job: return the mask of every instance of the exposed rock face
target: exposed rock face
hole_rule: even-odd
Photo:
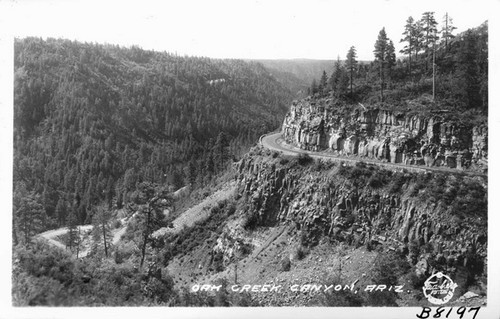
[[[249,249],[250,244],[245,242],[238,232],[233,229],[228,229],[227,231],[222,233],[217,239],[217,243],[213,248],[213,252],[217,253],[221,253],[223,257],[223,261],[224,265],[228,265],[233,257],[238,256],[244,256]]]
[[[258,156],[247,156],[239,163],[238,170],[239,195],[246,199],[248,214],[254,214],[260,225],[272,226],[287,223],[293,224],[313,241],[325,236],[354,245],[379,245],[408,254],[421,274],[431,270],[427,263],[431,260],[453,267],[466,265],[471,262],[471,253],[484,259],[486,255],[486,227],[487,213],[486,208],[478,206],[474,216],[463,217],[458,209],[446,206],[445,202],[439,199],[433,203],[422,201],[414,192],[416,175],[396,173],[390,179],[403,178],[406,182],[395,191],[390,191],[387,186],[375,187],[354,185],[351,177],[344,177],[340,172],[342,166],[334,166],[328,169],[319,169],[313,164],[306,168],[299,165],[281,165],[276,161],[270,161]],[[486,201],[486,191],[485,180],[481,177],[460,177],[443,175],[443,188],[449,188],[452,183],[472,185],[480,191]],[[423,122],[415,118],[415,128]],[[431,192],[424,184],[424,191]],[[388,150],[378,152],[390,152],[390,145]],[[415,247],[419,247],[419,251],[415,252]]]
[[[446,112],[437,112],[428,116],[410,115],[379,109],[367,109],[361,105],[347,114],[342,115],[331,99],[314,99],[308,98],[300,101],[294,101],[283,123],[282,131],[286,142],[310,151],[329,150],[340,155],[355,156],[376,159],[393,163],[403,163],[409,165],[444,166],[451,168],[483,170],[487,169],[487,123],[476,126],[451,121],[446,119]]]

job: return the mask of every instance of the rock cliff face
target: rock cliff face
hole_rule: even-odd
[[[414,115],[379,109],[368,109],[361,105],[342,114],[332,99],[315,99],[307,98],[300,101],[294,101],[289,112],[286,116],[282,128],[283,136],[287,142],[301,148],[313,151],[328,150],[340,155],[356,156],[377,159],[393,163],[403,163],[409,165],[444,166],[458,169],[483,170],[487,169],[487,124],[472,125],[450,120],[449,114],[445,111],[435,112],[428,115]]]
[[[484,177],[469,177],[439,174],[439,176],[428,174],[390,172],[363,165],[352,167],[327,163],[315,162],[301,166],[296,159],[272,159],[268,156],[246,156],[238,165],[239,194],[247,204],[246,211],[257,225],[274,226],[281,224],[293,224],[307,242],[315,243],[324,236],[353,245],[380,246],[406,254],[419,269],[422,274],[431,270],[429,265],[456,268],[484,262],[486,255],[487,213],[486,181]],[[416,119],[412,127],[421,132],[423,125],[423,120]],[[388,115],[387,121],[392,121]]]

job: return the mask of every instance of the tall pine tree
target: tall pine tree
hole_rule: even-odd
[[[223,169],[223,168],[225,164],[229,158],[229,143],[226,135],[224,132],[220,132],[217,137],[213,150],[215,167],[217,172]]]
[[[356,68],[358,61],[357,63],[356,56],[356,50],[354,46],[351,46],[347,54],[346,58],[346,66],[348,70],[350,79],[350,93],[352,97],[353,89],[353,78]]]
[[[424,42],[425,50],[429,52],[432,48],[433,44],[437,39],[437,23],[434,17],[434,12],[424,12],[421,19],[422,26],[422,30],[424,35]]]
[[[414,35],[413,40],[414,38],[414,44],[415,62],[418,63],[418,55],[425,47],[425,43],[423,29],[423,25],[421,20],[419,20],[415,22],[413,32],[414,30]]]
[[[438,39],[437,32],[437,23],[434,17],[434,12],[424,12],[421,19],[422,28],[424,43],[424,48],[426,55],[426,69],[427,71],[430,58],[435,44]]]
[[[325,94],[327,90],[328,82],[328,77],[325,70],[323,70],[322,76],[321,76],[318,89],[321,94]]]
[[[92,218],[93,224],[93,228],[92,232],[94,244],[94,249],[98,249],[102,245],[104,252],[106,257],[108,257],[110,248],[112,241],[111,231],[109,223],[111,215],[109,211],[104,204],[102,204],[96,207],[95,212]]]
[[[22,235],[21,239],[24,245],[29,245],[32,237],[44,229],[45,214],[40,196],[31,191],[26,191],[24,184],[20,183],[14,192],[13,201],[14,233],[16,238],[18,238],[17,233],[19,231]]]
[[[68,234],[66,246],[69,247],[70,251],[76,253],[76,257],[78,258],[80,247],[81,240],[80,233],[78,225],[78,218],[76,214],[76,210],[72,210],[70,213],[69,217]]]
[[[146,183],[144,182],[138,185],[139,193],[136,202],[140,204],[138,217],[142,234],[142,241],[140,244],[141,254],[140,265],[141,269],[146,259],[148,243],[152,242],[151,234],[158,229],[167,225],[164,219],[163,209],[167,206],[171,204],[171,197],[169,197],[167,190],[151,183]]]
[[[408,71],[411,77],[412,70],[411,67],[411,60],[412,54],[415,49],[416,35],[416,28],[415,23],[413,17],[410,16],[407,20],[403,34],[403,38],[399,41],[401,42],[405,42],[407,43],[400,52],[400,53],[408,55]]]
[[[449,40],[453,39],[455,36],[451,33],[457,28],[453,26],[453,22],[452,18],[448,16],[447,12],[443,18],[443,25],[441,31],[440,29],[441,37],[444,41],[445,48],[449,48],[448,47]]]
[[[380,96],[382,102],[384,99],[383,93],[384,85],[384,70],[386,62],[387,56],[388,44],[388,40],[386,32],[384,27],[379,33],[378,37],[375,44],[374,57],[375,55],[375,61],[379,64],[380,78],[381,85],[380,86]]]
[[[388,79],[391,80],[392,74],[392,70],[396,64],[396,61],[395,48],[392,40],[389,40],[387,47],[385,60],[386,64],[386,68],[388,75]]]
[[[334,95],[338,98],[346,94],[349,82],[349,78],[345,69],[340,60],[340,57],[338,57],[336,63],[335,61],[334,70],[330,79],[329,83]]]

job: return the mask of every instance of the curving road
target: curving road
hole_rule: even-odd
[[[348,162],[352,163],[363,162],[368,164],[372,164],[394,170],[394,169],[401,170],[405,169],[410,171],[423,172],[439,172],[455,174],[463,174],[475,176],[486,176],[487,174],[478,172],[466,171],[448,168],[446,167],[426,167],[385,162],[383,162],[367,158],[351,157],[335,155],[326,151],[318,152],[309,151],[300,149],[284,142],[281,133],[271,133],[260,137],[260,144],[268,149],[281,152],[286,155],[290,155],[295,156],[299,154],[307,154],[311,157],[326,160],[342,162]]]
[[[66,250],[67,246],[63,243],[56,239],[56,237],[67,234],[69,230],[68,227],[62,227],[62,228],[46,231],[37,235],[38,238],[42,238],[44,239],[50,244],[61,249]],[[87,231],[92,229],[94,227],[91,225],[84,225],[80,226],[77,226],[80,231],[82,232]],[[88,251],[82,250],[79,255],[79,257],[84,257],[90,252]]]
[[[57,237],[68,233],[69,230],[68,227],[62,227],[62,228],[46,231],[37,235],[37,238],[41,238],[45,240],[50,244],[63,250],[67,250],[67,246],[63,243],[57,239]],[[112,230],[113,237],[112,241],[112,245],[116,245],[120,240],[123,234],[125,233],[127,225],[127,219],[123,217],[120,221],[122,222],[122,226],[120,228]],[[90,252],[90,247],[82,245],[81,250],[79,253],[79,258],[83,258],[87,256]],[[77,226],[80,232],[90,231],[93,229],[93,225],[80,225],[82,226]]]

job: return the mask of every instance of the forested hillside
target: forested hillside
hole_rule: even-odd
[[[488,21],[477,27],[456,35],[452,33],[455,28],[451,23],[451,17],[445,15],[446,19],[441,26],[436,22],[433,12],[425,12],[419,21],[409,17],[402,35],[387,34],[384,27],[380,30],[378,38],[374,40],[374,60],[369,63],[357,61],[356,47],[352,46],[346,54],[346,59],[336,61],[332,72],[318,72],[309,89],[310,94],[317,97],[335,97],[341,105],[363,103],[367,106],[411,112],[425,112],[439,110],[450,112],[453,116],[463,120],[470,121],[472,117],[488,115]],[[405,46],[399,53],[404,56],[397,60],[394,43],[400,37]]]
[[[281,121],[291,97],[289,91],[276,81],[262,65],[235,60],[220,60],[205,58],[183,57],[162,52],[146,51],[136,47],[128,48],[51,39],[29,38],[15,41],[14,144],[14,238],[16,242],[43,230],[67,225],[72,216],[79,223],[88,223],[94,205],[100,204],[120,208],[129,201],[129,196],[139,182],[166,183],[176,188],[186,185],[201,185],[209,181],[262,134],[276,128]]]

